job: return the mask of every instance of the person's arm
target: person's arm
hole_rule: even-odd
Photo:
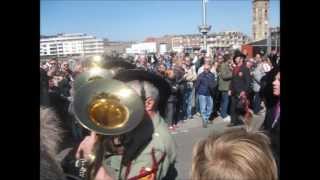
[[[250,72],[248,68],[244,68],[242,72],[243,72],[244,86],[243,88],[245,89],[243,90],[247,92],[249,90],[250,86],[250,81],[251,77],[250,76]]]
[[[229,87],[228,95],[231,96],[234,91],[234,76],[232,75],[231,81]],[[233,72],[232,73],[233,75]]]
[[[201,73],[196,80],[195,89],[196,93],[197,92],[199,87],[202,76]]]

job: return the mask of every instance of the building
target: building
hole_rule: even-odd
[[[268,26],[268,18],[269,4],[269,0],[254,0],[252,1],[253,5],[253,13],[252,34],[253,32],[252,36],[254,41],[258,41],[267,38],[268,34],[269,27]]]
[[[230,49],[237,49],[241,48],[241,45],[245,44],[251,41],[251,39],[246,35],[240,32],[232,31],[224,31],[226,32],[212,33],[207,35],[207,47],[209,51],[209,53],[212,53],[219,49],[219,50]],[[175,51],[180,52],[187,49],[188,50],[198,50],[202,47],[203,41],[203,37],[199,34],[193,34],[189,35],[182,35],[176,36],[172,38],[172,50]]]
[[[280,27],[271,27],[269,30],[268,43],[269,51],[273,48],[279,50],[280,50]]]
[[[169,35],[166,35],[159,38],[156,38],[156,41],[155,41],[157,45],[157,52],[160,52],[162,54],[166,52],[172,51],[172,40],[173,36]]]
[[[40,40],[40,57],[60,57],[77,56],[96,55],[100,55],[104,52],[103,47],[103,41],[100,39],[98,39],[93,36],[87,35],[83,33],[75,33],[71,34],[60,34],[52,36],[42,36]]]
[[[199,50],[201,45],[202,37],[201,35],[197,34],[188,34],[184,35],[180,35],[176,36],[171,39],[171,43],[172,51],[181,52],[185,49],[195,49]]]
[[[111,56],[118,55],[126,53],[126,48],[130,48],[133,43],[134,45],[134,42],[124,42],[116,41],[112,41],[106,40],[108,41],[104,41],[104,54],[107,55]]]
[[[156,42],[144,42],[140,43],[132,44],[130,48],[126,48],[126,53],[129,54],[135,54],[139,53],[137,54],[146,53],[156,53],[157,51],[157,46]]]
[[[186,34],[182,35],[166,35],[162,37],[154,38],[156,37],[148,37],[141,43],[132,44],[131,48],[126,48],[126,54],[144,53],[148,52],[157,53],[155,52],[162,54],[173,51],[176,52],[186,52],[191,53],[196,50],[200,50],[202,46],[203,42],[202,35],[198,34]],[[251,42],[251,39],[246,35],[240,32],[234,31],[226,31],[224,32],[214,33],[208,34],[207,39],[207,46],[209,50],[209,53],[213,53],[217,50],[232,49],[240,49],[242,45]]]
[[[209,34],[207,40],[207,45],[209,50],[211,50],[211,54],[212,53],[218,50],[238,49],[240,49],[242,45],[247,43],[251,42],[251,39],[246,35],[240,32],[234,31],[224,31],[226,32],[222,32],[214,34]]]
[[[264,52],[264,55],[270,53],[271,49],[275,49],[279,50],[280,46],[280,28],[278,27],[274,27],[276,28],[270,28],[269,31],[269,36],[265,39],[246,44],[242,46],[242,50],[244,50],[244,49],[248,52],[248,56],[249,58],[253,57],[258,53]]]

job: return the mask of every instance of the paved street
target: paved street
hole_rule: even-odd
[[[221,117],[216,118],[213,122],[213,124],[209,125],[208,128],[202,128],[202,124],[201,120],[199,116],[195,115],[193,120],[187,121],[183,126],[178,129],[176,134],[173,135],[177,144],[177,151],[178,157],[176,167],[178,171],[178,180],[185,180],[189,179],[191,171],[192,149],[194,144],[199,140],[206,137],[211,133],[217,133],[215,134],[221,133],[230,128],[226,126],[228,123],[222,121]],[[254,115],[252,123],[250,127],[254,130],[258,130],[262,124],[264,117],[264,113],[259,116]],[[245,126],[231,127],[234,128],[240,128]]]

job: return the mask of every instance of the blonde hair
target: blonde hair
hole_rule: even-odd
[[[264,180],[277,180],[277,167],[269,145],[270,145],[270,141],[266,135],[260,132],[248,132],[242,129],[229,131],[217,136],[212,135],[196,144],[193,149],[191,179],[194,180]]]

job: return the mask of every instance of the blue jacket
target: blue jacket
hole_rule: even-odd
[[[215,75],[209,71],[210,72],[203,72],[198,76],[195,87],[196,91],[197,94],[200,95],[208,96],[212,95],[213,91],[217,84],[215,80]]]

